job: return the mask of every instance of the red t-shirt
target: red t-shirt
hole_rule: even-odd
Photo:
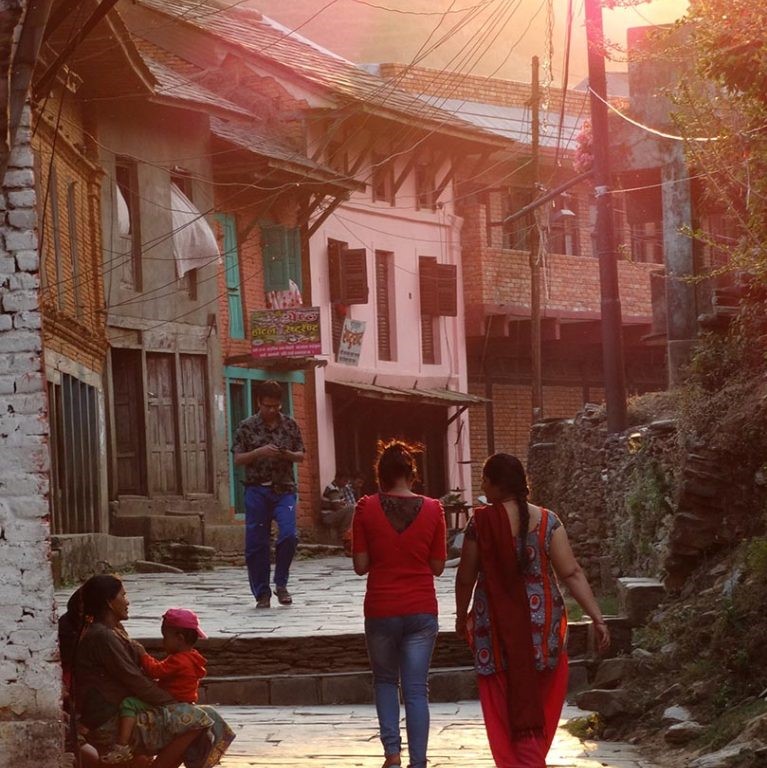
[[[364,617],[375,618],[422,613],[438,614],[438,609],[433,574],[428,560],[446,560],[446,528],[443,508],[438,500],[423,496],[423,505],[415,518],[402,532],[398,532],[389,521],[381,505],[379,495],[375,494],[359,500],[354,516],[352,530],[353,538],[352,545],[353,553],[368,553],[370,560],[364,608]]]
[[[206,676],[206,660],[196,649],[169,654],[163,661],[158,661],[148,654],[144,654],[140,659],[141,666],[146,674],[157,681],[159,686],[180,702],[196,703],[198,699],[198,689],[200,680]]]

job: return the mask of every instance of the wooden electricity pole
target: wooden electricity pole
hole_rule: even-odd
[[[595,244],[599,266],[601,293],[602,350],[608,432],[613,433],[623,431],[627,423],[625,381],[622,336],[622,323],[612,202],[610,191],[607,96],[601,0],[585,0],[585,7],[592,130],[593,164],[596,204]]]
[[[541,341],[541,291],[540,234],[538,225],[539,213],[536,209],[531,216],[532,222],[528,240],[529,244],[530,285],[531,289],[531,382],[532,421],[537,423],[543,416],[543,399]],[[534,196],[538,194],[539,176],[539,149],[540,127],[539,117],[540,99],[539,72],[539,58],[535,55],[532,59],[531,115],[531,171]]]

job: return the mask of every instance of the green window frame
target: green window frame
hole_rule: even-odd
[[[223,232],[224,264],[229,320],[229,337],[233,339],[245,339],[244,312],[243,307],[239,261],[239,252],[236,219],[232,214],[219,213],[213,217],[221,224]]]
[[[264,280],[264,288],[265,292],[289,290],[289,280],[293,280],[302,292],[301,232],[299,227],[289,228],[274,224],[267,223],[261,225],[261,237]]]
[[[243,401],[241,405],[246,418],[254,413],[258,406],[254,393],[253,383],[271,379],[277,380],[283,384],[283,413],[292,416],[294,411],[293,400],[293,384],[305,384],[305,376],[303,371],[280,372],[262,369],[248,369],[235,366],[224,366],[223,371],[226,391],[228,432],[227,437],[229,449],[233,443],[234,435],[239,423],[234,423],[232,386],[242,385]],[[244,472],[241,467],[235,467],[231,450],[229,450],[229,471],[230,505],[235,511],[235,519],[244,519],[243,508],[243,492],[242,479]]]

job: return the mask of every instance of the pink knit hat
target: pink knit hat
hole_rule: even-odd
[[[200,638],[204,639],[208,637],[199,626],[199,618],[195,612],[184,608],[170,608],[163,615],[163,620],[166,625],[174,628],[191,629],[195,630]]]

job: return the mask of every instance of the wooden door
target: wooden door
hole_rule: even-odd
[[[181,382],[180,405],[180,438],[182,465],[183,488],[185,493],[210,493],[210,461],[208,427],[208,400],[206,366],[206,358],[201,355],[180,355]]]
[[[174,356],[169,354],[146,354],[147,374],[147,435],[149,492],[160,494],[175,494],[179,492],[178,455],[175,397]]]
[[[144,446],[144,430],[141,364],[141,351],[112,348],[112,367],[114,418],[114,428],[116,459],[116,490],[118,494],[140,495],[146,493]]]

